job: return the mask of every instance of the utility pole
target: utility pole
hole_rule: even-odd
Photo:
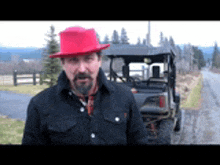
[[[146,37],[148,38],[146,38],[147,42],[147,46],[151,46],[151,45],[150,41],[151,43],[150,36],[150,21],[148,21],[148,33]]]

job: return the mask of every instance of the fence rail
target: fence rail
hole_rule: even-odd
[[[20,73],[16,70],[14,70],[13,75],[13,82],[14,86],[16,86],[21,84],[25,85],[23,84],[31,84],[36,85],[37,83],[38,82],[40,83],[42,81],[40,80],[42,76],[41,77],[41,73],[33,72],[35,73],[30,74],[28,74],[32,76],[27,76],[27,75],[26,73],[24,78],[22,75],[24,75],[24,73]],[[24,82],[18,82],[18,79],[22,79],[27,81]],[[38,74],[39,76],[36,75]],[[36,80],[38,79],[38,81]],[[31,81],[32,80],[34,81]]]
[[[41,84],[42,83],[42,79],[43,75],[42,72],[35,72],[31,74],[29,73],[23,73],[15,70],[12,75],[0,75],[0,85],[13,85],[15,86],[20,85],[31,84],[35,85],[39,83]],[[130,70],[130,76],[137,76],[141,79],[147,79],[151,73],[147,68],[144,68],[140,70]],[[105,69],[105,75],[109,78],[108,76],[110,75],[110,71],[106,71]],[[122,71],[116,71],[116,73],[120,76],[122,76]]]

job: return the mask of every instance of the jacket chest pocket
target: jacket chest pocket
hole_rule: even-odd
[[[67,132],[75,127],[77,123],[76,118],[66,117],[62,117],[58,119],[55,118],[51,120],[48,121],[50,121],[48,125],[48,127],[49,131],[62,133],[66,133]]]
[[[126,144],[126,140],[127,138],[126,134],[127,130],[127,118],[125,118],[124,113],[125,112],[110,112],[112,113],[108,113],[104,114],[104,121],[100,128],[103,138],[104,139],[106,140],[108,144]]]
[[[48,130],[52,146],[53,145],[65,145],[74,143],[76,140],[72,137],[76,137],[73,135],[77,128],[76,129],[77,122],[76,118],[64,117],[60,117],[62,118],[49,120],[48,126]]]
[[[121,132],[125,132],[127,128],[127,117],[124,112],[120,111],[118,112],[114,112],[114,111],[110,113],[104,113],[104,126],[106,130],[111,130],[111,132],[115,132],[116,133]]]
[[[126,113],[121,113],[123,112],[117,113],[118,112],[114,113],[115,112],[112,113],[104,114],[104,120],[112,124],[113,124],[117,125],[126,124]]]

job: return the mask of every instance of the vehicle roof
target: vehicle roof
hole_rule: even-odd
[[[170,47],[150,47],[143,45],[136,45],[118,44],[111,44],[111,45],[108,49],[104,50],[103,49],[103,54],[109,56],[126,56],[124,55],[130,56],[134,55],[147,56],[153,56],[157,55],[172,54],[174,57],[175,55],[173,49]]]
[[[104,56],[105,55],[111,58],[117,57],[115,58],[123,58],[128,61],[131,62],[143,62],[143,59],[146,58],[151,58],[153,64],[155,62],[159,62],[159,63],[164,61],[164,57],[168,55],[171,55],[172,58],[175,58],[175,55],[173,49],[170,47],[150,47],[143,45],[135,45],[117,44],[111,44],[110,48],[107,49],[102,51]]]

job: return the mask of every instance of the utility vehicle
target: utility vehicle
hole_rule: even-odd
[[[110,60],[110,81],[114,81],[117,83],[122,83],[130,88],[134,96],[139,109],[142,115],[144,123],[145,124],[149,134],[149,141],[154,144],[171,144],[173,131],[180,131],[181,127],[181,123],[182,113],[179,107],[180,105],[180,95],[175,91],[176,69],[174,61],[175,57],[175,53],[171,48],[155,47],[150,48],[146,46],[122,45],[112,45],[109,49],[103,51],[103,55],[106,55]],[[131,72],[129,66],[132,63],[140,63],[147,64],[148,68],[148,72],[146,71],[142,77],[137,77],[131,76]],[[123,58],[124,64],[122,67],[122,74],[117,73],[113,68],[113,62],[115,58]],[[160,65],[153,66],[155,63]],[[159,71],[163,69],[163,72]]]

